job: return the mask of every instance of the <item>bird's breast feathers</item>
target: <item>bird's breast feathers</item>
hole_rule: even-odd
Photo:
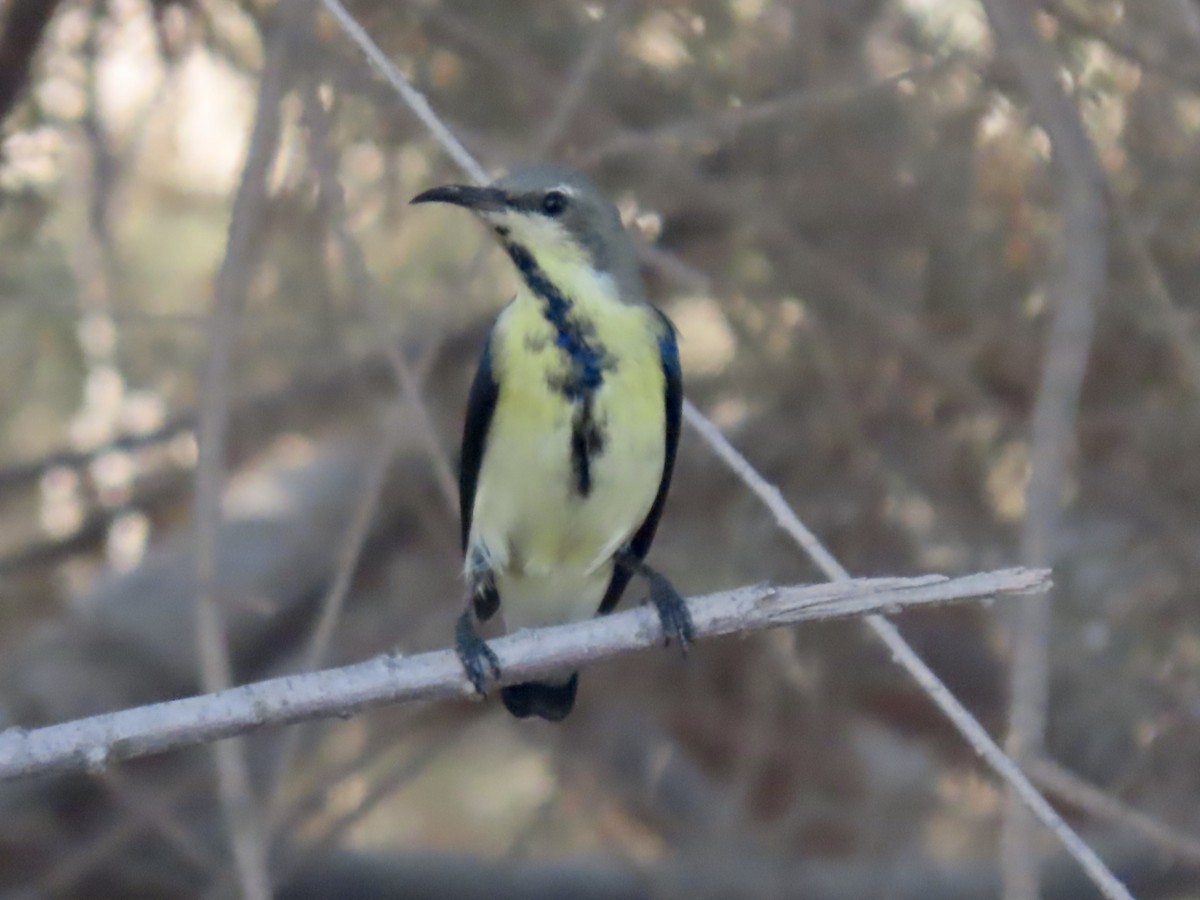
[[[492,334],[492,365],[499,392],[486,442],[474,504],[470,544],[483,549],[500,591],[502,612],[510,629],[585,619],[594,615],[611,577],[613,553],[629,540],[648,514],[662,478],[665,450],[665,381],[659,347],[662,324],[650,306],[620,304],[604,297],[591,305],[574,300],[566,336],[562,321],[554,324],[537,298],[522,293],[502,313]]]

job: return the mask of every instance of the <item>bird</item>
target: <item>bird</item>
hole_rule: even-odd
[[[686,651],[695,630],[685,602],[667,578],[644,562],[666,502],[680,437],[682,374],[675,327],[666,314],[648,302],[638,266],[636,247],[613,203],[583,174],[556,164],[517,167],[487,186],[449,184],[420,192],[411,203],[446,203],[469,210],[489,228],[519,273],[516,294],[491,324],[469,392],[461,448],[459,488],[466,602],[455,628],[455,650],[476,693],[485,695],[488,677],[501,679],[499,660],[475,627],[499,613],[507,632],[585,620],[613,610],[634,575],[645,578],[666,639]],[[561,721],[576,704],[577,671],[501,687],[501,700],[514,717]]]

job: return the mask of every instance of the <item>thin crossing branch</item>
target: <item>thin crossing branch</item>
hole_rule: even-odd
[[[411,85],[409,81],[389,59],[345,8],[339,0],[322,0],[324,7],[363,52],[372,66],[383,76],[465,173],[481,185],[490,180],[483,168],[449,130],[429,105],[425,97]]]
[[[1130,806],[1115,796],[1093,785],[1051,760],[1041,758],[1030,761],[1025,768],[1032,778],[1047,791],[1096,818],[1116,826],[1126,828],[1155,844],[1157,848],[1192,866],[1200,866],[1200,838],[1180,831]]]

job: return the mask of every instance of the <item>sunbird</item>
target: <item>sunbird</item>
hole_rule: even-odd
[[[488,226],[520,274],[516,296],[498,315],[487,337],[469,394],[461,448],[460,508],[467,604],[456,625],[455,648],[468,677],[478,693],[485,694],[487,675],[500,679],[498,659],[474,627],[499,612],[508,631],[581,621],[613,610],[634,573],[646,580],[666,638],[686,650],[694,632],[685,602],[667,579],[644,563],[667,497],[680,436],[682,377],[674,325],[646,299],[634,245],[614,205],[582,174],[563,167],[546,165],[516,169],[488,186],[447,185],[421,192],[411,203],[443,202],[469,209]],[[561,721],[575,705],[578,672],[500,688],[503,703],[514,716]]]

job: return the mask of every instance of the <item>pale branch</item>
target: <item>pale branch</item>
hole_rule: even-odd
[[[282,104],[291,74],[290,47],[295,31],[308,24],[311,14],[310,3],[285,5],[268,41],[254,118],[241,179],[232,204],[225,254],[216,275],[208,335],[208,352],[201,375],[193,517],[195,526],[195,639],[201,685],[211,692],[232,684],[232,669],[224,610],[215,588],[218,569],[218,532],[222,516],[221,505],[231,398],[230,370],[241,317],[255,270],[268,195],[269,170],[278,150],[282,125]],[[248,900],[269,900],[271,893],[267,853],[257,813],[248,762],[239,741],[214,745],[220,805],[229,834],[242,894]]]
[[[333,152],[330,137],[330,120],[320,99],[316,84],[310,81],[301,91],[302,121],[308,136],[307,147],[312,169],[317,179],[318,195],[337,245],[357,303],[378,330],[384,356],[392,368],[395,381],[413,414],[416,434],[423,441],[439,487],[450,511],[458,515],[458,489],[455,471],[439,438],[427,405],[423,399],[421,382],[403,352],[401,336],[394,327],[383,294],[368,268],[364,251],[350,229],[344,189],[338,176],[338,160]]]
[[[144,706],[35,729],[12,728],[0,733],[0,779],[74,769],[102,769],[111,762],[240,735],[265,726],[348,715],[379,704],[471,696],[473,691],[453,650],[439,650],[408,657],[382,655],[363,663],[301,675],[287,676],[198,696]],[[1050,585],[1050,571],[1017,568],[953,578],[937,577],[863,579],[806,586],[750,586],[688,600],[698,639],[807,622],[881,613],[890,614],[912,607],[1043,591]],[[500,660],[504,683],[517,682],[661,644],[664,635],[653,609],[644,606],[577,624],[523,631],[489,642]]]
[[[1032,778],[1047,791],[1097,819],[1128,830],[1153,843],[1157,850],[1173,856],[1186,865],[1200,868],[1200,838],[1172,827],[1130,806],[1114,795],[1093,785],[1048,758],[1037,758],[1029,761],[1025,769]]]
[[[1021,561],[1031,565],[1053,565],[1058,556],[1066,486],[1070,480],[1084,379],[1087,372],[1098,305],[1105,289],[1108,263],[1108,215],[1105,198],[1107,180],[1077,103],[1063,88],[1060,60],[1038,33],[1033,3],[1007,0],[981,0],[999,57],[1007,60],[1028,99],[1030,112],[1051,140],[1053,176],[1062,217],[1060,251],[1046,289],[1053,315],[1046,338],[1040,382],[1031,420],[1026,513],[1021,536]],[[1010,716],[1006,748],[1019,765],[1036,756],[1045,741],[1050,693],[1050,603],[1022,603],[1014,609],[1010,674]],[[1036,900],[1040,895],[1040,854],[1036,824],[1019,797],[1010,792],[1001,837],[1005,900]],[[1100,885],[1108,896],[1119,896],[1115,883],[1110,890]]]
[[[905,670],[954,725],[970,745],[1005,782],[1013,793],[1053,833],[1106,897],[1112,900],[1131,900],[1129,893],[1100,858],[1053,808],[1011,757],[1006,754],[974,716],[953,694],[903,637],[895,625],[881,615],[866,615],[863,620],[872,634],[884,644],[895,662]],[[684,414],[689,424],[702,435],[716,453],[763,502],[772,513],[776,521],[831,579],[839,583],[850,578],[849,573],[802,522],[778,489],[763,478],[713,424],[685,400]]]
[[[857,101],[875,98],[912,79],[937,73],[961,60],[960,54],[948,53],[940,58],[905,69],[868,84],[848,79],[815,87],[809,86],[773,98],[761,100],[745,106],[735,106],[686,117],[646,131],[626,131],[592,147],[571,162],[579,167],[592,168],[615,158],[632,157],[658,147],[677,153],[681,145],[689,141],[726,140],[748,127],[783,118],[802,120],[807,117],[814,119],[821,113],[843,109]]]
[[[335,577],[321,602],[301,671],[313,671],[321,666],[338,625],[382,494],[389,468],[407,426],[411,407],[418,421],[418,430],[426,442],[428,455],[440,488],[452,512],[457,512],[457,488],[447,454],[442,450],[426,404],[421,397],[420,382],[406,360],[398,335],[393,334],[387,308],[367,268],[363,253],[347,224],[345,195],[337,174],[337,162],[329,142],[329,122],[314,82],[310,81],[301,87],[302,122],[307,130],[310,161],[318,182],[318,194],[342,253],[343,262],[357,291],[359,306],[367,306],[379,326],[384,352],[407,402],[393,404],[384,435],[368,465],[359,500],[338,555]],[[303,730],[298,728],[286,732],[269,774],[265,793],[268,823],[275,819],[282,794],[280,790],[300,745]]]
[[[322,0],[323,6],[336,20],[340,26],[363,52],[370,64],[382,75],[462,169],[477,183],[484,184],[491,180],[486,172],[433,111],[425,97],[411,85],[407,79],[338,0]]]

